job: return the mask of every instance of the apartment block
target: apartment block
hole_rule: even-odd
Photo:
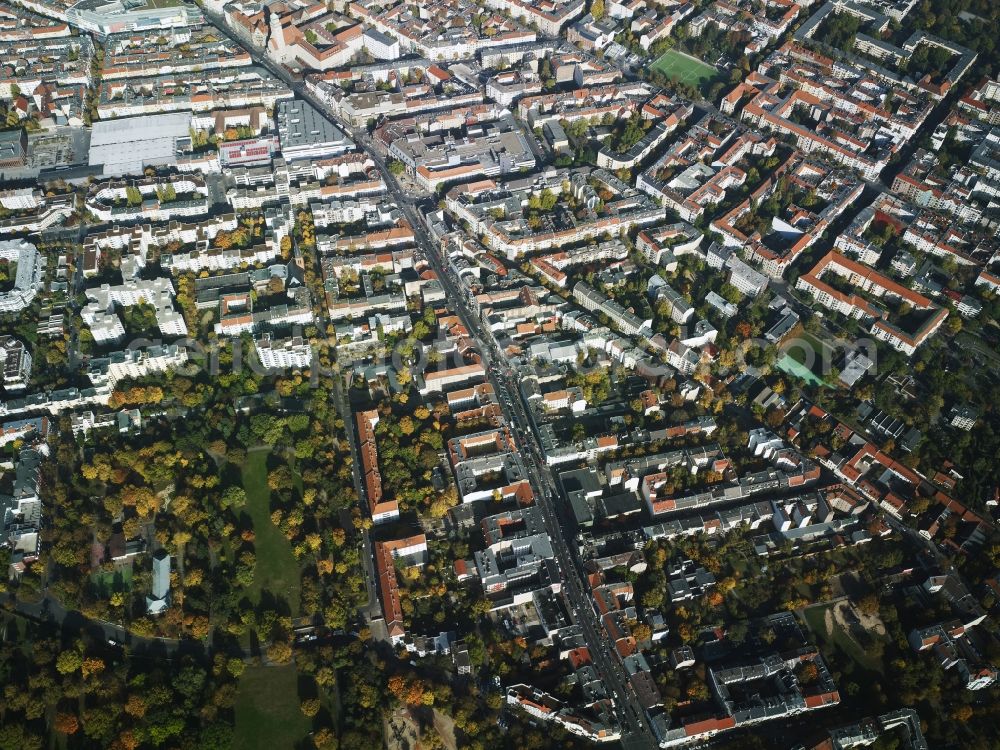
[[[159,221],[207,214],[209,207],[207,183],[202,175],[185,175],[149,177],[126,181],[112,181],[95,183],[90,186],[86,200],[87,209],[104,221],[131,221],[140,220]]]
[[[543,34],[553,37],[559,36],[561,29],[571,21],[583,14],[585,5],[584,0],[543,0],[532,2],[524,0],[487,0],[487,6],[504,12],[528,25],[535,25]]]
[[[308,341],[299,336],[295,336],[285,339],[279,339],[267,332],[255,339],[255,348],[262,367],[271,370],[305,369],[311,366],[313,358],[313,350]]]
[[[292,98],[292,93],[284,83],[259,66],[248,66],[234,69],[222,69],[205,73],[195,78],[184,73],[102,81],[98,91],[97,113],[103,119],[108,119],[158,113],[191,111],[204,112],[226,107],[240,107],[261,106],[271,109],[280,101]]]
[[[874,270],[849,259],[835,251],[831,251],[796,282],[796,288],[810,293],[819,304],[870,325],[870,333],[909,356],[937,331],[948,315],[948,310],[939,306],[926,297],[903,286]],[[871,298],[885,297],[905,302],[915,310],[923,314],[923,318],[913,327],[906,331],[889,316],[885,308],[877,305]],[[826,272],[833,273],[865,292],[867,296],[843,292],[821,280]]]
[[[833,168],[814,159],[793,155],[751,193],[749,198],[712,223],[712,228],[721,234],[726,245],[740,248],[747,261],[759,264],[762,271],[772,279],[781,278],[802,253],[822,237],[828,226],[860,197],[865,184],[847,170]],[[780,196],[781,200],[778,215],[771,218],[770,225],[762,227],[753,221],[758,204]],[[815,212],[802,204],[816,206]]]
[[[10,265],[16,265],[16,270],[11,288],[0,293],[0,312],[11,313],[19,312],[30,305],[42,285],[46,260],[37,250],[34,244],[22,239],[0,241],[0,259],[4,260]]]
[[[29,381],[32,369],[32,358],[26,345],[11,335],[0,336],[0,354],[3,360],[3,384],[5,392],[9,393],[25,389]]]
[[[17,454],[14,467],[14,477],[11,495],[0,495],[0,545],[9,549],[10,557],[8,575],[16,578],[25,571],[26,566],[38,559],[41,551],[40,533],[42,523],[41,470],[42,454],[33,449],[23,448]]]
[[[420,186],[432,192],[441,184],[479,177],[494,177],[533,168],[535,164],[535,157],[524,135],[509,114],[494,121],[464,127],[464,138],[458,139],[448,135],[409,136],[392,141],[388,153],[406,164]]]
[[[855,170],[867,180],[876,179],[892,157],[925,121],[935,104],[925,92],[914,92],[871,78],[866,69],[830,60],[790,42],[769,56],[759,68],[763,73],[755,72],[722,100],[722,112],[732,113],[742,101],[746,101],[741,113],[742,120],[762,129],[794,138],[799,149],[806,154],[819,153]],[[838,119],[827,127],[808,127],[797,123],[798,113],[806,113],[818,123],[824,123],[836,114]],[[901,104],[895,110],[882,108],[885,101]]]
[[[355,414],[361,462],[360,469],[370,516],[375,524],[386,523],[399,517],[398,503],[393,499],[386,499],[378,464],[378,455],[375,432],[379,419],[376,409]]]
[[[89,301],[81,311],[81,316],[86,324],[90,327],[97,343],[120,343],[125,333],[115,309],[145,304],[153,307],[160,334],[166,337],[178,337],[187,335],[188,330],[182,314],[174,308],[173,300],[175,292],[172,281],[168,278],[161,277],[152,280],[128,279],[122,284],[114,286],[107,284],[85,290]]]
[[[639,319],[635,314],[626,310],[612,300],[607,298],[584,282],[580,281],[573,287],[573,298],[582,308],[606,315],[619,330],[626,335],[631,336],[652,332],[652,321]]]
[[[741,187],[746,181],[746,172],[738,165],[746,154],[771,156],[776,146],[773,139],[764,138],[749,132],[727,117],[716,115],[706,115],[675,140],[661,157],[638,176],[636,185],[639,190],[663,202],[665,206],[675,211],[686,222],[693,222],[702,215],[706,208],[724,201],[729,189]]]
[[[388,541],[378,541],[374,542],[375,560],[375,570],[378,577],[378,586],[381,599],[383,616],[390,640],[395,645],[400,644],[407,636],[399,594],[399,586],[396,570],[397,561],[401,560],[404,566],[422,565],[427,554],[427,539],[422,533],[408,538]]]
[[[101,64],[101,79],[108,80],[182,73],[199,74],[205,71],[253,65],[250,54],[227,38],[219,35],[211,26],[185,26],[169,29],[142,30],[111,34],[104,41],[104,57]]]
[[[489,15],[479,27],[467,22],[477,11],[467,0],[439,0],[424,3],[418,8],[399,2],[384,3],[379,0],[357,0],[349,4],[351,15],[382,33],[399,40],[400,53],[416,53],[435,61],[467,58],[494,47],[534,42],[537,35],[516,22],[497,14]],[[576,0],[582,12],[583,0]]]

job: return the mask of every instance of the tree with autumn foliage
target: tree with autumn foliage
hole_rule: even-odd
[[[232,742],[232,719],[218,710],[232,707],[235,694],[234,679],[223,670],[211,670],[207,665],[187,655],[168,661],[146,658],[134,660],[129,652],[120,652],[114,660],[106,659],[108,648],[103,638],[92,640],[86,630],[74,633],[72,624],[66,633],[28,620],[19,620],[7,634],[17,633],[17,639],[0,641],[0,672],[5,690],[4,706],[0,711],[0,749],[40,750],[44,747],[67,745],[82,750],[102,748],[138,750],[139,746],[173,746],[183,735],[191,736],[199,750],[224,750]],[[77,638],[68,644],[61,641],[64,635]]]
[[[73,735],[78,731],[80,726],[79,721],[76,715],[70,713],[58,712],[53,723],[53,729],[60,734],[69,735]]]

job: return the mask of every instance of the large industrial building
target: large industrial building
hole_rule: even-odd
[[[173,165],[176,161],[180,141],[190,138],[191,112],[172,112],[168,113],[95,122],[93,126],[89,154],[90,167],[102,165],[104,174],[110,176],[119,176],[129,174],[141,174],[146,166]]]

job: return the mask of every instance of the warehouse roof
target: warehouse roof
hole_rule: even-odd
[[[105,175],[140,174],[145,166],[173,163],[176,159],[177,139],[190,136],[191,112],[174,112],[169,113],[101,121],[93,123],[89,156],[90,166],[103,165]]]

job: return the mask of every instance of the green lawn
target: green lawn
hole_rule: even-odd
[[[794,359],[798,363],[807,365],[811,369],[818,370],[822,362],[829,359],[830,347],[815,336],[801,329],[796,336],[787,338],[782,342],[781,351]]]
[[[117,590],[119,580],[126,590],[131,590],[132,586],[133,569],[131,564],[124,566],[120,570],[111,572],[101,571],[92,574],[92,580],[94,584],[99,590],[102,596],[109,596],[113,591]]]
[[[679,51],[671,49],[667,51],[652,64],[652,68],[660,71],[673,80],[693,86],[701,87],[713,79],[719,73],[715,67]]]
[[[247,497],[246,509],[253,522],[255,537],[256,567],[251,596],[255,601],[259,601],[261,592],[266,591],[286,600],[293,616],[298,616],[300,600],[300,573],[298,564],[294,557],[290,543],[270,519],[270,501],[271,493],[267,485],[267,466],[268,450],[253,450],[248,453],[242,472],[242,478]]]
[[[815,385],[823,385],[823,368],[832,366],[833,350],[831,346],[815,336],[801,329],[796,336],[784,340],[779,351],[785,355],[775,364],[778,368],[789,374],[797,377]]]
[[[241,750],[284,750],[293,748],[306,737],[311,728],[311,722],[300,712],[296,670],[293,664],[277,667],[249,666],[240,678],[235,709],[235,732],[233,748]]]
[[[834,620],[832,627],[833,633],[829,632],[826,626],[826,613],[836,605],[831,604],[827,606],[820,606],[812,607],[804,611],[804,618],[808,627],[816,636],[818,641],[830,648],[840,651],[844,656],[853,661],[862,669],[872,672],[882,672],[881,662],[870,657],[858,642],[844,629],[839,627]]]

